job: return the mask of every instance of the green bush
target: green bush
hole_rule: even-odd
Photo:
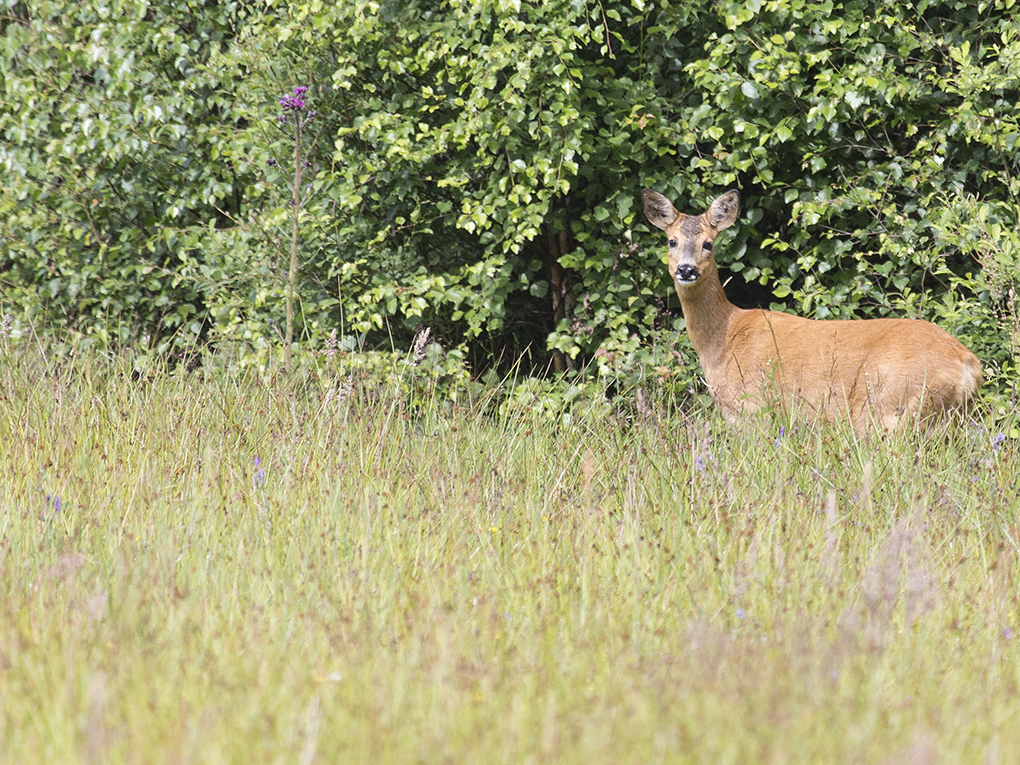
[[[0,27],[0,78],[3,82],[0,215],[4,222],[0,258],[5,310],[18,309],[21,321],[32,320],[37,327],[105,347],[141,342],[152,347],[188,345],[203,336],[210,320],[207,295],[179,275],[193,259],[215,268],[210,242],[245,202],[246,173],[232,143],[246,116],[236,109],[235,90],[243,75],[230,53],[230,44],[245,16],[236,5],[211,6],[186,0],[155,4],[115,2],[10,2]]]
[[[578,371],[601,375],[603,386],[694,388],[697,372],[664,262],[665,247],[640,212],[640,190],[649,185],[670,196],[682,211],[699,212],[724,187],[741,189],[743,216],[717,248],[727,288],[736,304],[770,306],[820,318],[901,315],[935,319],[980,353],[996,389],[1008,385],[1016,371],[1016,229],[1020,208],[1020,38],[1014,1],[921,3],[734,0],[703,6],[669,2],[437,2],[385,0],[372,4],[195,5],[182,1],[168,5],[15,3],[0,24],[2,239],[0,250],[3,310],[41,330],[111,347],[144,341],[152,350],[182,352],[197,344],[268,359],[284,344],[291,241],[297,242],[295,347],[321,351],[333,332],[361,349],[406,349],[422,325],[447,349],[457,349],[472,376]],[[302,156],[306,185],[293,207],[293,139],[277,122],[279,96],[305,84],[318,113]],[[672,366],[682,360],[677,373],[649,375],[648,366]]]

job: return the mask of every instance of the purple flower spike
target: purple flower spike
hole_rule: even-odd
[[[295,95],[293,96],[289,95],[279,100],[279,103],[284,110],[291,111],[299,111],[305,109],[305,101],[301,98]]]
[[[293,92],[295,96],[302,96],[309,89],[305,86],[294,86]]]

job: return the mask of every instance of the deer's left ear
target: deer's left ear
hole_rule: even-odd
[[[739,211],[739,193],[735,190],[730,190],[714,200],[706,214],[709,224],[718,231],[724,230],[734,223]]]

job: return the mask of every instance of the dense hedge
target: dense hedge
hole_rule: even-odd
[[[705,4],[608,0],[598,3],[525,0],[225,3],[57,1],[9,3],[0,25],[0,161],[0,301],[19,326],[80,343],[140,344],[158,351],[233,347],[244,358],[262,359],[281,346],[292,221],[298,233],[296,340],[300,346],[407,347],[420,324],[476,373],[510,360],[532,369],[589,369],[630,379],[651,372],[686,387],[697,371],[663,261],[665,248],[640,214],[640,189],[649,185],[669,195],[681,210],[698,211],[726,187],[741,189],[743,215],[717,251],[736,303],[783,307],[816,317],[903,314],[935,319],[979,352],[992,375],[1008,382],[1016,372],[1020,173],[1020,30],[1015,2],[740,1]],[[294,120],[281,121],[279,100],[296,85],[307,86],[301,168],[307,186],[294,190]]]

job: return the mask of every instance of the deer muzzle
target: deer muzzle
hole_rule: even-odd
[[[676,268],[675,275],[675,280],[682,285],[688,285],[694,283],[700,276],[698,269],[695,265],[683,263]]]

